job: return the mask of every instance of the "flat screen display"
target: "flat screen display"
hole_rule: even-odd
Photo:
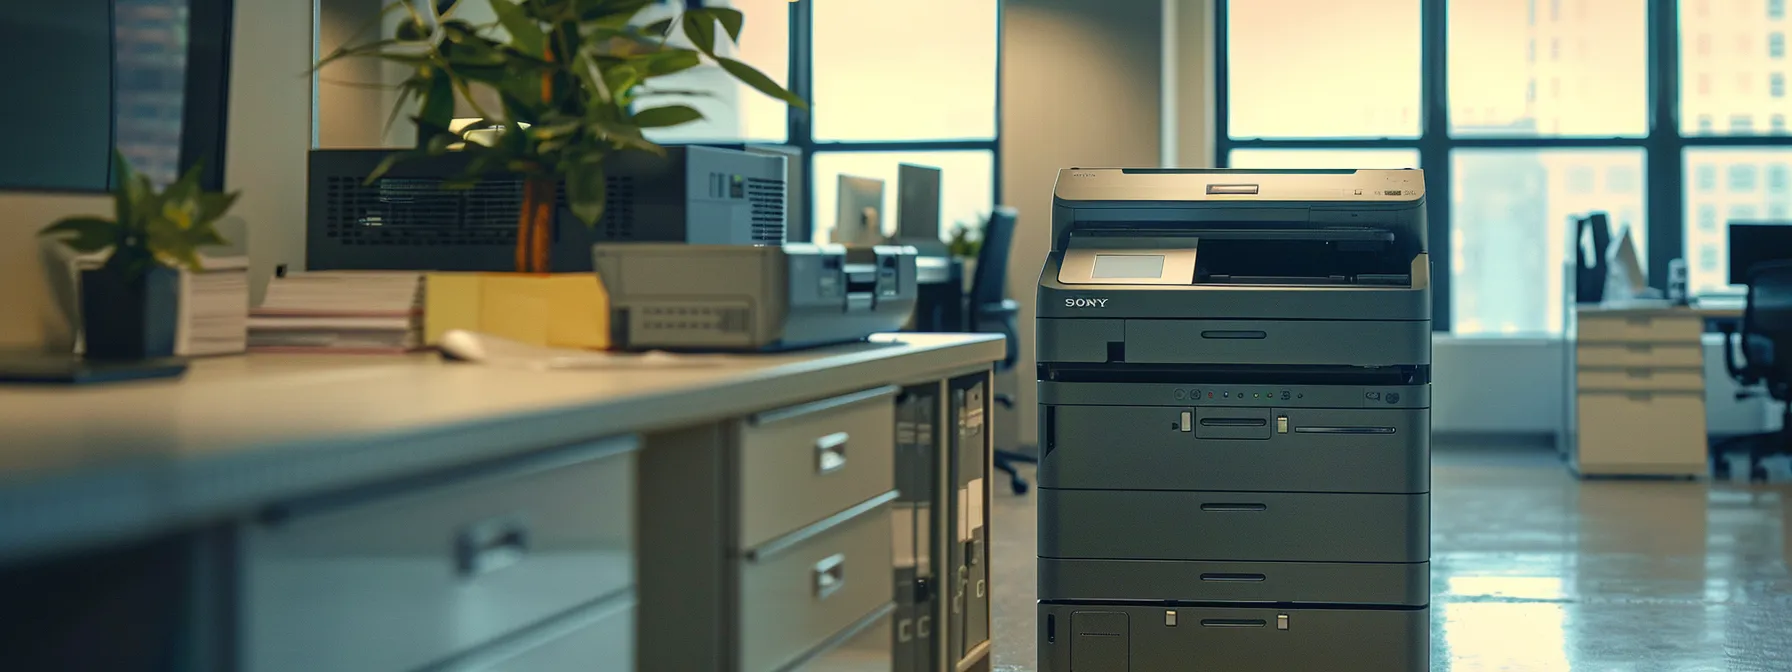
[[[1166,258],[1162,255],[1116,254],[1096,254],[1091,277],[1095,279],[1156,279],[1162,277]]]

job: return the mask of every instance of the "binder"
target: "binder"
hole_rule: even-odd
[[[941,515],[945,509],[938,501],[938,482],[943,468],[937,419],[940,414],[940,385],[933,384],[917,388],[915,399],[915,451],[913,479],[916,489],[915,505],[916,573],[914,587],[915,633],[917,645],[915,672],[937,672],[940,628],[936,616],[940,591],[936,568],[943,566],[944,560],[937,554],[941,546],[935,541]]]
[[[917,497],[921,495],[917,482],[926,470],[918,462],[921,455],[917,433],[918,414],[916,394],[906,389],[898,399],[896,413],[894,469],[895,484],[900,494],[892,509],[894,535],[894,593],[896,602],[895,625],[892,631],[893,672],[920,672],[917,663],[924,654],[916,633],[916,594],[919,560],[917,554]]]
[[[965,496],[964,533],[966,576],[966,601],[963,652],[968,653],[990,639],[989,553],[986,541],[987,526],[986,488],[989,464],[986,404],[988,400],[987,379],[977,375],[966,388],[959,414],[960,447],[958,456]]]
[[[963,410],[967,391],[955,379],[949,386],[948,416],[945,425],[948,449],[946,458],[949,477],[948,514],[947,574],[944,587],[948,601],[947,648],[950,663],[954,668],[968,650],[965,642],[970,572],[966,551],[970,549],[971,533],[969,514],[968,470],[964,466],[965,439]]]

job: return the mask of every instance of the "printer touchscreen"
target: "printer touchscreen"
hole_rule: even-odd
[[[1094,261],[1092,277],[1096,279],[1157,279],[1162,277],[1165,264],[1165,256],[1160,254],[1097,254]]]

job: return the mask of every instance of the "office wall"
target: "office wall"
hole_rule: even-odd
[[[225,174],[227,188],[244,192],[232,214],[247,227],[257,293],[276,263],[302,263],[306,173],[305,158],[311,143],[311,88],[306,72],[311,63],[313,14],[310,2],[238,2],[236,9]],[[0,192],[0,348],[65,348],[72,342],[53,295],[34,232],[53,220],[73,214],[109,214],[111,205],[105,196]]]
[[[1076,166],[1159,165],[1163,111],[1161,107],[1164,0],[1111,0],[1094,4],[1085,0],[1007,0],[1003,6],[1001,200],[1020,212],[1009,276],[1010,295],[1021,304],[1021,361],[999,386],[1015,393],[1017,412],[1012,415],[1013,428],[1000,424],[996,429],[1023,444],[1035,443],[1037,434],[1033,352],[1034,286],[1049,243],[1051,194],[1058,168]]]

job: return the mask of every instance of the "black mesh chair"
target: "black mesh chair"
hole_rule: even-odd
[[[1011,370],[1018,360],[1019,346],[1018,323],[1018,303],[1006,297],[1006,286],[1013,238],[1017,224],[1017,213],[1012,207],[998,206],[992,213],[984,229],[982,243],[973,273],[972,286],[966,302],[970,331],[980,333],[999,333],[1006,337],[1005,358],[994,366],[998,373]],[[997,449],[994,455],[994,467],[1009,476],[1012,489],[1019,495],[1028,491],[1028,484],[1018,473],[1016,465],[1022,463],[1037,463],[1037,458],[1021,452]],[[1011,395],[996,394],[993,401],[1005,408],[1012,409],[1015,402]]]
[[[1754,266],[1748,273],[1747,298],[1739,339],[1732,325],[1722,325],[1726,369],[1739,385],[1749,388],[1737,393],[1738,400],[1764,394],[1782,405],[1782,428],[1778,431],[1734,438],[1720,443],[1714,450],[1713,476],[1727,479],[1729,471],[1724,449],[1743,443],[1748,445],[1749,474],[1751,480],[1764,481],[1768,475],[1761,462],[1764,457],[1792,452],[1792,406],[1784,406],[1792,396],[1792,260]],[[1739,364],[1736,356],[1738,349],[1743,355]]]

